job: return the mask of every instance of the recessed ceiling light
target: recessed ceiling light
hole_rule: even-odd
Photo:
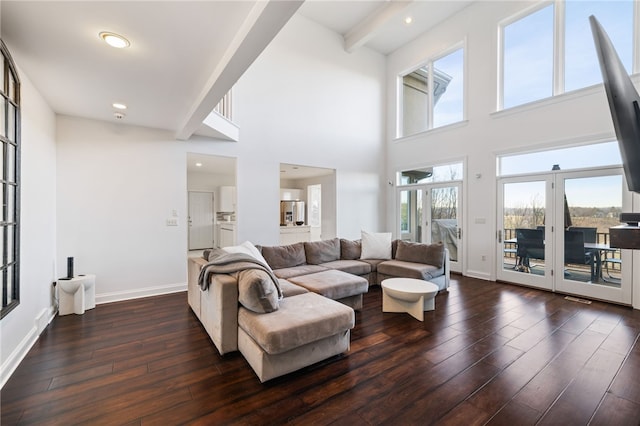
[[[114,33],[108,32],[102,32],[98,34],[106,43],[115,48],[125,48],[130,46],[130,42],[124,37],[120,35]]]
[[[124,104],[120,103],[113,103],[112,106],[117,109],[122,110],[126,110],[127,108],[128,107]]]
[[[406,18],[405,16],[404,22],[406,25],[410,25],[413,21],[413,18],[411,16],[407,16]]]
[[[194,166],[198,167],[202,167],[202,163],[198,162],[194,164],[196,165]]]

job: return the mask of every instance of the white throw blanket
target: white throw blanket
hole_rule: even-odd
[[[198,283],[202,290],[208,289],[212,274],[231,274],[248,269],[256,269],[261,270],[267,273],[276,287],[278,292],[278,299],[282,299],[283,295],[277,278],[269,267],[262,262],[249,255],[241,253],[227,253],[220,250],[220,254],[216,253],[213,258],[210,257],[208,263],[202,267],[198,280]]]

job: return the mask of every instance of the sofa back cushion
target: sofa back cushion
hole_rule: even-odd
[[[444,245],[441,243],[434,244],[416,243],[399,240],[397,244],[397,247],[395,259],[402,261],[427,264],[432,265],[438,268],[442,267],[444,258]]]
[[[320,241],[308,242],[304,242],[304,246],[306,257],[306,264],[315,265],[335,261],[340,259],[340,241],[337,237],[332,239]]]
[[[353,241],[345,239],[340,239],[340,260],[356,260],[360,259],[361,255],[361,240],[357,240]]]
[[[276,246],[266,247],[268,246],[262,246],[261,251],[263,256],[269,265],[273,270],[293,267],[305,264],[306,260],[304,246],[305,245],[301,242],[292,245]]]

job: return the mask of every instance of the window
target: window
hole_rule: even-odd
[[[20,85],[15,66],[4,43],[0,39],[0,48],[2,55],[0,66],[0,152],[2,168],[2,175],[0,181],[2,189],[2,216],[0,222],[0,247],[2,262],[0,269],[2,273],[2,304],[0,312],[0,318],[4,317],[19,304],[19,240],[20,162]]]
[[[588,17],[593,14],[604,27],[612,41],[628,72],[632,73],[633,25],[633,1],[629,0],[619,1],[583,1],[569,0],[565,4],[565,91],[574,90],[603,82],[590,28]]]
[[[601,143],[536,152],[504,155],[498,158],[498,175],[503,176],[551,171],[556,166],[563,170],[568,170],[592,167],[604,167],[622,164],[617,141]]]
[[[504,109],[547,98],[563,93],[600,83],[602,79],[588,17],[593,14],[605,28],[629,73],[633,73],[633,29],[634,0],[618,0],[614,1],[598,0],[591,1],[575,0],[558,0],[539,8],[515,20],[510,20],[501,26],[502,38],[502,73],[500,106]],[[565,52],[560,57],[553,52]]]
[[[437,165],[437,166],[402,171],[397,173],[397,185],[405,185],[429,183],[454,181],[463,179],[463,165],[462,161],[457,163]]]
[[[401,77],[402,86],[401,95],[402,111],[401,128],[398,136],[407,136],[463,120],[464,98],[464,50],[460,48],[451,53],[431,61],[407,74]]]
[[[503,107],[508,108],[551,96],[553,87],[553,6],[550,5],[504,27],[503,98]]]

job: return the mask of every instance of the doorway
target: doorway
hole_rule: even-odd
[[[231,202],[232,208],[227,207],[226,196],[229,188],[235,195],[236,187],[236,158],[194,153],[187,153],[187,192],[186,196],[187,202],[188,220],[187,245],[190,255],[198,255],[198,251],[205,248],[218,247],[220,240],[220,228],[221,224],[235,228],[235,218],[237,213],[235,209],[235,202]]]
[[[498,179],[498,252],[497,279],[504,281],[591,298],[631,305],[631,255],[629,251],[609,247],[609,227],[618,225],[619,213],[631,208],[631,194],[626,188],[622,170],[619,166],[571,171],[556,170],[543,174]]]
[[[460,273],[462,269],[461,255],[462,251],[462,241],[461,237],[462,231],[462,210],[461,205],[462,183],[439,183],[437,184],[421,184],[408,187],[399,187],[397,191],[399,225],[396,231],[399,238],[405,241],[431,243],[442,242],[449,251],[451,270]]]

